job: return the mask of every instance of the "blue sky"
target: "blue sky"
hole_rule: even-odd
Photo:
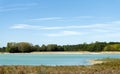
[[[0,47],[5,46],[7,42],[30,42],[30,43],[42,45],[43,44],[56,44],[60,45],[73,44],[77,44],[86,42],[88,43],[98,41],[107,41],[105,42],[114,41],[120,41],[120,0],[0,0]]]

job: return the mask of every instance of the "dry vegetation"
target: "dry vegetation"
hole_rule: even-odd
[[[103,59],[104,61],[108,61],[101,64],[98,64],[90,66],[0,66],[0,74],[120,74],[120,59]]]

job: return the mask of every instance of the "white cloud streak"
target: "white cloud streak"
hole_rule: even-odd
[[[31,21],[36,21],[34,22],[39,21],[50,21],[55,20],[53,21],[58,20],[62,20],[64,18],[58,17],[50,17],[48,18],[41,18],[35,19],[31,19]]]
[[[2,8],[1,7],[0,12],[12,11],[19,10],[27,9],[28,8],[24,8],[18,7],[20,8],[16,7],[14,8]]]
[[[68,17],[70,18],[64,17],[46,17],[33,19],[31,19],[27,20],[31,22],[35,22],[48,21],[58,21],[62,22],[60,21],[65,22],[78,21],[82,20],[80,19],[85,19],[83,20],[88,19],[93,19],[91,20],[96,19],[94,20],[99,19],[99,20],[102,19],[108,19],[113,17],[102,17],[88,16],[77,16],[75,17]]]
[[[55,26],[51,27],[41,26],[37,26],[25,24],[17,24],[13,26],[10,28],[15,29],[27,29],[40,30],[55,30],[68,29],[87,29],[98,28],[102,28],[106,26],[109,26],[107,25],[101,24],[89,25],[85,25],[77,26],[79,25],[75,26],[74,25],[72,26]]]
[[[37,3],[30,3],[28,4],[15,4],[11,5],[3,6],[0,7],[0,12],[15,11],[18,10],[23,10],[28,9],[32,7],[37,5]]]
[[[25,24],[18,24],[13,26],[10,28],[15,29],[33,29],[36,28],[34,29],[38,28],[38,26],[34,26]],[[39,27],[40,27],[40,26],[39,25]]]
[[[47,36],[52,37],[65,36],[77,35],[81,35],[82,33],[75,31],[62,31],[62,32],[50,34],[47,34]]]
[[[81,35],[90,34],[88,35],[97,34],[101,34],[99,35],[104,34],[108,34],[112,33],[110,34],[119,33],[120,29],[119,30],[120,26],[120,21],[116,21],[112,22],[103,24],[99,24],[85,25],[77,25],[63,26],[42,26],[34,25],[22,24],[18,24],[11,26],[11,29],[16,29],[23,30],[21,29],[29,30],[27,29],[32,30],[41,30],[45,31],[43,30],[49,31],[49,34],[45,33],[47,35],[45,36],[55,37],[62,36],[77,35]],[[54,30],[55,33],[53,33]],[[60,32],[57,32],[58,31]]]
[[[76,16],[78,17],[74,17],[72,18],[81,19],[109,19],[113,17],[102,16],[100,17],[95,16]]]
[[[95,18],[94,16],[76,16],[78,17],[73,17],[75,18],[84,19]]]

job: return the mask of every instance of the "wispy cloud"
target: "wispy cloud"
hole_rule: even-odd
[[[20,8],[16,7],[14,8],[2,8],[1,7],[0,12],[12,11],[19,10],[28,9],[26,8],[22,8],[18,7]]]
[[[27,4],[15,4],[11,5],[3,6],[0,7],[0,12],[12,11],[19,10],[29,9],[30,8],[37,5],[37,3],[31,3]]]
[[[32,19],[29,21],[35,21],[33,22],[40,21],[53,21],[51,20],[55,21],[56,19],[56,21],[64,19],[60,17],[47,17],[49,18],[44,18]]]
[[[62,36],[66,36],[77,35],[81,35],[82,33],[75,31],[64,31],[60,32],[51,34],[47,34],[47,36],[54,37]]]
[[[110,22],[113,24],[120,24],[120,21],[112,21],[114,22]]]
[[[15,29],[26,29],[37,28],[37,26],[35,26],[24,24],[18,24],[13,26],[10,28]]]
[[[37,26],[34,25],[22,24],[21,24],[17,24],[10,27],[13,29],[30,29],[37,30],[35,29],[40,30],[54,30],[67,29],[86,29],[99,28],[104,26],[105,27],[107,25],[101,24],[87,25],[81,25],[73,26],[75,25],[71,26],[54,26],[50,27],[46,26],[39,26],[35,25]]]
[[[41,30],[45,28],[42,26],[36,26],[25,24],[16,24],[18,25],[14,25],[9,28],[14,29],[26,29],[37,30]]]
[[[7,7],[26,7],[37,6],[39,4],[37,3],[24,3],[20,4],[15,4],[4,6]]]
[[[76,16],[78,17],[73,17],[76,18],[83,19],[92,18],[96,18],[93,16]]]
[[[63,26],[42,26],[36,25],[22,24],[17,24],[10,27],[12,29],[16,29],[23,30],[21,29],[29,30],[27,29],[32,30],[41,30],[46,31],[44,30],[49,31],[49,35],[47,32],[45,33],[47,37],[48,36],[55,37],[62,36],[77,35],[90,34],[88,35],[95,34],[101,34],[99,35],[103,34],[107,34],[106,35],[111,33],[115,34],[113,33],[118,33],[120,31],[119,27],[120,29],[120,21],[116,21],[112,22],[100,24],[96,24],[86,25],[77,25]]]
[[[72,18],[81,19],[108,19],[113,17],[103,16],[99,16],[101,17],[95,16],[77,16]]]
[[[91,31],[98,32],[104,33],[107,32],[111,32],[111,30],[103,29],[94,29]]]
[[[80,19],[93,18],[93,16],[79,16],[77,17],[68,17],[70,18],[64,17],[46,17],[34,19],[31,19],[28,21],[35,22],[48,21],[60,21],[61,22],[62,21],[67,22],[74,21],[78,21]]]
[[[52,21],[65,22],[73,22],[74,21],[75,22],[83,20],[89,20],[87,19],[91,20],[95,20],[98,19],[96,20],[105,19],[111,19],[113,17],[109,17],[105,16],[107,17],[104,17],[100,16],[102,17],[90,16],[78,16],[74,17],[68,17],[70,18],[66,17],[48,17],[38,18],[26,20],[30,22],[35,22],[48,21]]]

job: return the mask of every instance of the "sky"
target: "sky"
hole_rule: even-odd
[[[7,42],[29,42],[35,45],[37,44],[39,45],[46,44],[52,44],[65,45],[76,44],[85,43],[83,42],[89,43],[97,41],[101,41],[101,42],[105,41],[108,42],[112,41],[117,42],[115,41],[120,41],[120,0],[0,0],[0,47],[6,46]]]

